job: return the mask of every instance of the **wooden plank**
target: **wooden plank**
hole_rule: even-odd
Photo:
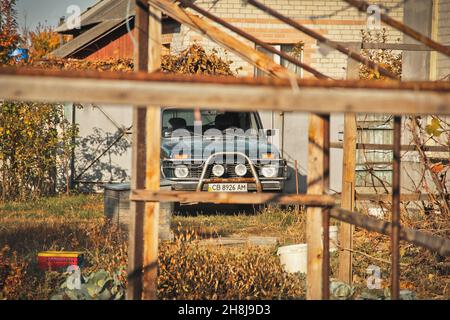
[[[357,134],[356,119],[356,115],[353,113],[346,113],[344,117],[344,137],[343,170],[342,185],[341,208],[353,211],[355,206],[355,180],[356,158],[356,138]],[[352,252],[348,250],[341,250],[339,253],[339,269],[338,276],[339,280],[351,284],[352,282]],[[341,223],[340,228],[339,240],[340,244],[343,248],[347,248],[351,250],[353,247],[353,227],[351,224]]]
[[[355,181],[356,159],[357,126],[355,113],[345,113],[344,118],[344,133],[343,156],[342,188],[341,201],[341,208],[353,211],[355,206]],[[339,251],[339,262],[338,279],[350,285],[352,284],[352,259],[353,239],[353,231],[354,227],[351,224],[341,223],[340,228],[339,239],[340,247],[350,249]],[[359,64],[353,60],[347,59],[347,79],[359,79]],[[359,49],[357,45],[350,47],[355,50]]]
[[[352,224],[358,227],[363,228],[369,231],[376,232],[387,236],[391,235],[392,224],[390,222],[372,217],[359,213],[346,210],[339,208],[334,208],[330,210],[330,216],[334,219]],[[450,256],[450,239],[445,238],[428,233],[404,227],[400,227],[400,239],[430,250],[436,252],[445,257]]]
[[[214,203],[231,204],[229,203],[244,204],[260,204],[267,203],[290,204],[300,204],[308,206],[332,206],[336,205],[336,201],[342,198],[336,195],[328,195],[324,196],[296,194],[272,193],[215,193],[201,192],[195,193],[191,191],[161,191],[157,192],[140,189],[142,190],[132,190],[131,199],[135,201],[185,202]],[[391,202],[393,196],[389,194],[360,194],[356,193],[356,201],[374,201]],[[401,194],[401,201],[422,201],[431,199],[429,194]],[[450,194],[446,196],[450,200]]]
[[[260,204],[267,203],[290,204],[300,204],[308,206],[335,206],[335,199],[331,196],[295,194],[271,193],[226,193],[204,192],[182,191],[159,191],[159,192],[147,190],[131,190],[131,200],[136,201],[144,201],[153,202],[157,201],[164,202],[201,203],[232,204]]]
[[[207,37],[217,44],[221,45],[264,72],[270,75],[283,78],[289,77],[296,79],[297,75],[289,71],[285,68],[275,62],[265,54],[256,50],[242,41],[214,26],[205,20],[187,12],[174,3],[166,0],[149,0],[150,3],[168,15],[179,22]]]
[[[158,255],[159,225],[159,202],[147,202],[145,206],[144,233],[144,249],[143,264],[144,262],[143,294],[142,298],[145,300],[157,300],[157,277]],[[161,115],[159,106],[149,106],[147,110],[146,121],[146,172],[145,170],[146,181],[145,190],[158,192],[160,184],[160,151],[161,129],[160,119]],[[148,68],[149,72],[153,72],[161,67],[162,26],[161,21],[161,12],[152,6],[149,6],[149,31],[148,35],[149,49]]]
[[[431,30],[431,38],[436,41],[439,37],[439,0],[433,0],[432,3],[432,7]],[[436,51],[432,51],[430,54],[430,60],[429,67],[430,71],[429,80],[434,81],[436,81],[438,76],[438,55]]]
[[[292,79],[285,79],[269,77],[244,77],[222,76],[195,74],[181,74],[162,72],[155,72],[151,73],[141,72],[118,72],[114,71],[102,72],[91,70],[59,70],[35,68],[21,67],[0,66],[0,76],[24,76],[37,77],[36,81],[42,78],[59,78],[62,80],[72,79],[93,80],[125,80],[145,82],[165,82],[215,84],[234,85],[263,86],[267,86],[275,88],[279,88],[283,87],[292,88]],[[356,80],[335,80],[331,81],[327,80],[307,78],[298,78],[293,80],[302,88],[342,88],[365,89],[402,90],[444,92],[450,92],[450,82],[446,81],[378,81]]]
[[[393,150],[393,145],[383,144],[360,143],[356,143],[356,149],[371,150]],[[428,146],[422,146],[423,150],[429,152],[450,152],[450,146],[430,145]],[[417,146],[413,145],[401,145],[401,151],[418,151]],[[342,149],[344,144],[341,142],[331,142],[330,147],[333,148]]]
[[[63,81],[58,77],[36,77],[0,75],[0,98],[11,100],[38,101],[50,102],[73,101],[89,103],[107,103],[123,105],[129,104],[143,105],[151,101],[156,105],[164,105],[190,109],[194,106],[204,109],[213,107],[239,111],[246,110],[276,110],[323,113],[348,112],[403,114],[450,114],[450,91],[439,92],[408,90],[372,89],[328,88],[313,88],[305,87],[300,90],[292,90],[291,88],[266,85],[255,86],[249,85],[228,85],[208,83],[198,83],[151,81],[114,80],[74,79],[67,78]]]
[[[143,237],[144,229],[143,231],[145,208],[145,202],[132,202],[130,206],[130,217],[129,234],[128,271],[127,300],[140,300],[142,296],[143,282],[143,272],[142,274],[144,243]],[[140,189],[145,187],[145,176],[146,154],[145,150],[146,130],[146,108],[141,105],[133,110],[133,132],[131,189]],[[138,45],[134,59],[135,71],[147,71],[148,63],[148,21],[147,6],[141,0],[136,0],[134,5],[136,10],[136,38]]]
[[[306,240],[308,249],[307,273],[306,279],[307,293],[306,298],[312,300],[317,300],[322,298],[322,271],[323,255],[322,230],[322,209],[315,207],[308,207],[306,215]],[[308,142],[308,164],[307,187],[307,193],[310,195],[322,195],[324,192],[324,132],[324,120],[319,115],[311,114],[309,119]]]

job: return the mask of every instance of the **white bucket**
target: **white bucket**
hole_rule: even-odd
[[[298,272],[305,273],[307,272],[307,244],[298,244],[294,245],[285,246],[278,248],[277,254],[280,256],[280,262],[282,266],[284,271],[290,273],[294,273]]]

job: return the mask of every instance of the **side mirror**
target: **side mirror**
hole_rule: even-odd
[[[276,135],[275,134],[275,130],[273,129],[266,129],[266,135],[267,137],[272,136]]]

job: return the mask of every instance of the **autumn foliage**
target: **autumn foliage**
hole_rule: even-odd
[[[24,200],[49,195],[58,190],[58,179],[66,167],[70,156],[72,136],[76,134],[77,128],[72,126],[64,116],[64,105],[21,102],[6,102],[0,102],[0,200]],[[69,59],[46,59],[47,54],[57,47],[59,40],[50,28],[39,26],[36,32],[30,32],[30,64],[34,67],[49,69],[72,70],[87,70],[131,72],[133,68],[133,61],[128,59],[112,59],[104,61],[92,61]],[[214,51],[208,52],[200,46],[194,44],[177,55],[165,55],[162,60],[162,70],[166,72],[185,73],[200,73],[222,75],[234,75],[230,67],[231,62],[223,59]],[[61,189],[67,189],[60,184]]]
[[[20,39],[17,29],[16,15],[15,6],[15,0],[0,0],[0,63],[4,64],[10,60],[9,55],[11,51],[15,49]]]
[[[60,43],[60,36],[50,27],[39,24],[35,31],[31,31],[28,35],[30,43],[30,51],[29,51],[31,62],[32,62],[36,59],[41,59],[45,57],[53,51],[57,49]]]
[[[64,116],[64,105],[43,104],[14,102],[1,102],[0,107],[0,200],[23,200],[51,194],[56,190],[57,171],[62,161],[67,162],[66,155],[70,149],[71,135],[75,133]]]

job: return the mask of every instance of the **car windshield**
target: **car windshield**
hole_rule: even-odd
[[[258,131],[259,129],[257,118],[254,112],[229,112],[214,110],[201,110],[201,134],[203,134],[210,129],[217,129],[221,131],[226,131],[229,129],[242,129],[244,133],[251,129]],[[162,121],[162,129],[163,137],[170,137],[172,132],[178,129],[183,129],[188,130],[191,134],[200,133],[198,129],[194,131],[194,123],[195,119],[194,110],[182,109],[173,109],[172,108],[163,110]]]

